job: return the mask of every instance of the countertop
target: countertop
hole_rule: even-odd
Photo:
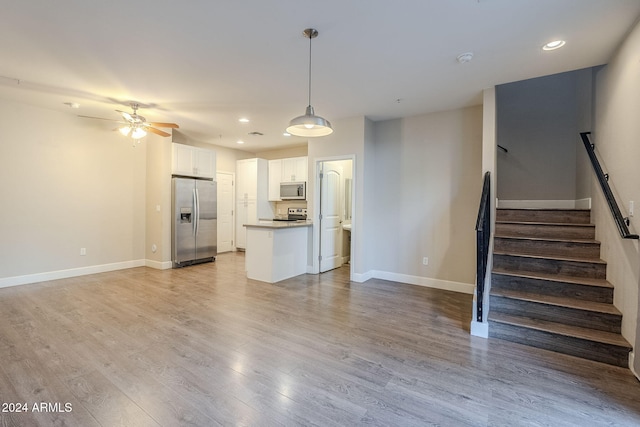
[[[300,227],[309,227],[313,225],[313,222],[310,220],[286,221],[282,221],[264,220],[260,219],[255,223],[243,224],[244,227],[265,228],[274,229],[280,229]]]

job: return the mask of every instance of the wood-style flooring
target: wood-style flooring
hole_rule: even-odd
[[[640,383],[629,370],[491,338],[487,340],[469,335],[472,296],[379,280],[350,284],[347,267],[320,275],[304,275],[274,285],[245,279],[243,254],[221,254],[216,262],[175,270],[133,269],[0,289],[0,401],[6,411],[12,403],[26,404],[28,412],[0,412],[0,426],[299,426],[427,426],[640,426]],[[43,403],[45,411],[32,411]]]

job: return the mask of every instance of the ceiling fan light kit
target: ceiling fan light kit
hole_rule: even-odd
[[[304,115],[296,117],[290,121],[290,125],[286,128],[286,132],[292,135],[303,137],[317,137],[329,135],[334,131],[329,121],[320,116],[316,116],[311,105],[311,40],[318,36],[318,31],[312,28],[308,28],[303,31],[303,35],[309,39],[309,83],[308,98],[309,102]]]

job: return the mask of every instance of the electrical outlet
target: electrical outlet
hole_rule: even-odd
[[[423,257],[422,264],[426,266],[427,264],[428,266],[428,257]]]
[[[82,256],[86,256],[87,253],[86,248],[80,248],[80,255]]]

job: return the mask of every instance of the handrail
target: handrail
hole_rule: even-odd
[[[490,173],[488,170],[484,176],[483,186],[476,226],[477,271],[477,279],[476,314],[478,323],[483,321],[483,308],[485,281],[488,261],[490,237]]]
[[[590,141],[588,136],[592,132],[581,132],[580,135],[586,149],[597,178],[603,191],[606,200],[612,213],[615,222],[622,238],[629,239],[639,239],[639,234],[630,234],[628,227],[629,217],[623,217],[608,182],[609,176],[604,173],[595,153],[594,146]]]

